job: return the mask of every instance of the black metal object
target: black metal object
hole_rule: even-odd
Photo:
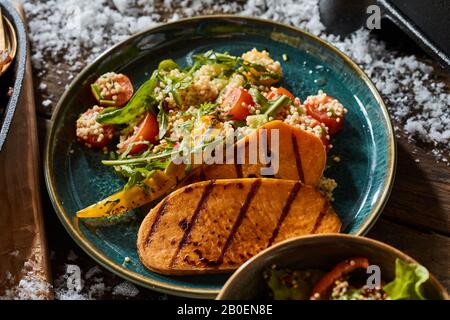
[[[0,112],[0,152],[6,139],[9,128],[12,121],[13,117],[21,90],[25,70],[27,50],[27,45],[25,29],[24,25],[19,15],[8,0],[0,0],[3,15],[9,19],[15,29],[17,37],[17,49],[15,58],[11,67],[2,77],[0,83],[0,90],[2,90],[1,99],[0,103],[1,103]],[[11,97],[7,97],[6,93],[10,85],[13,88]]]
[[[361,27],[366,25],[366,20],[368,16],[366,12],[368,6],[373,5],[378,5],[381,13],[381,17],[390,20],[395,24],[406,34],[410,37],[432,57],[440,63],[446,69],[450,70],[450,1],[446,0],[361,0],[357,1],[353,0],[319,0],[319,8],[322,21],[328,32],[339,35],[344,36]]]
[[[319,0],[319,9],[321,21],[325,26],[328,32],[336,35],[345,36],[358,29],[365,24],[367,18],[366,14],[366,10],[369,5],[374,4],[377,0]]]

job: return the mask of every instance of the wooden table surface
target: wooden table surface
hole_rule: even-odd
[[[405,136],[400,134],[397,140],[398,161],[395,182],[390,198],[383,212],[378,221],[367,236],[383,241],[398,248],[415,258],[427,267],[444,285],[449,290],[450,284],[450,168],[447,164],[442,162],[438,163],[431,154],[432,146],[415,144],[409,141]],[[48,239],[48,244],[52,257],[51,262],[53,273],[55,278],[63,272],[64,264],[69,262],[67,256],[71,249],[79,257],[73,262],[77,264],[85,271],[97,264],[84,253],[70,238],[56,217],[46,193],[43,191],[46,228]],[[43,99],[42,92],[35,90],[38,112],[39,131],[42,151],[42,142],[50,124],[48,111],[38,106]],[[44,79],[48,86],[46,94],[50,94],[57,97],[63,92],[66,76],[54,73],[47,75]],[[400,52],[409,54],[413,53],[421,59],[429,61],[423,52],[408,41],[402,42],[405,37],[395,39],[395,46]],[[121,282],[119,278],[104,269],[103,274],[106,285],[111,287]],[[450,74],[436,66],[436,72],[433,76],[450,86]],[[157,299],[165,296],[146,289],[141,289],[137,298]],[[392,36],[384,35],[382,30],[377,36],[386,41],[391,41]],[[111,298],[110,292],[104,298]],[[393,124],[401,127],[400,123]]]

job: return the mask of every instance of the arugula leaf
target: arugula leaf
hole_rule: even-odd
[[[162,139],[166,133],[168,129],[168,115],[164,108],[163,104],[161,102],[159,105],[159,111],[157,116],[157,120],[159,125],[159,130],[158,139]]]
[[[426,300],[422,292],[422,284],[426,282],[429,277],[429,273],[426,268],[418,264],[404,262],[400,259],[396,259],[395,273],[396,277],[393,281],[385,285],[383,289],[389,296],[393,300]]]
[[[214,50],[210,50],[202,54],[194,55],[194,61],[200,65],[213,64],[219,64],[223,65],[227,69],[237,69],[240,65],[240,57],[232,56],[227,53],[219,53],[212,51]]]
[[[161,61],[158,66],[158,70],[159,72],[164,71],[169,71],[174,69],[178,69],[181,70],[180,66],[173,60],[171,59],[167,59],[162,61]]]
[[[154,90],[157,84],[158,75],[158,71],[156,69],[152,75],[150,79],[148,80],[139,88],[125,107],[113,110],[109,112],[102,113],[97,116],[96,121],[103,124],[128,124],[134,120],[143,113],[147,111],[152,111],[153,108],[156,102],[156,100],[153,95],[154,94]]]
[[[194,62],[204,65],[205,64],[220,64],[224,66],[227,70],[233,70],[238,72],[244,76],[248,80],[247,72],[253,73],[252,79],[255,79],[258,83],[268,79],[272,79],[277,81],[281,79],[281,74],[272,72],[262,65],[255,63],[250,62],[240,57],[234,56],[227,53],[218,53],[211,50],[203,54],[199,54],[194,56]]]

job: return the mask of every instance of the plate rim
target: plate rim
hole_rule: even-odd
[[[159,24],[132,35],[106,50],[89,64],[74,78],[66,91],[62,95],[53,111],[51,119],[51,127],[45,143],[44,160],[44,174],[47,190],[53,207],[59,219],[73,240],[90,256],[101,265],[110,271],[129,281],[152,290],[168,294],[192,298],[215,298],[221,289],[194,288],[171,284],[164,281],[152,279],[130,270],[112,261],[79,233],[73,225],[62,204],[55,187],[54,175],[52,171],[53,163],[51,151],[53,142],[55,138],[55,120],[58,116],[65,100],[72,90],[74,84],[87,73],[91,67],[98,63],[111,52],[125,43],[144,34],[154,32],[172,26],[181,25],[185,23],[199,22],[210,20],[229,20],[261,23],[286,28],[307,37],[336,54],[356,73],[370,90],[382,112],[383,118],[386,122],[388,143],[387,150],[387,170],[381,193],[376,204],[371,210],[365,222],[354,235],[359,236],[365,235],[375,223],[386,205],[393,186],[397,157],[397,149],[393,127],[389,112],[379,92],[373,83],[360,67],[348,56],[328,42],[313,34],[297,27],[267,19],[229,14],[221,14],[217,15],[204,15],[186,18],[171,22]]]

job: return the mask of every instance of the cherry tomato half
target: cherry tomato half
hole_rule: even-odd
[[[129,144],[136,142],[143,141],[148,141],[153,144],[156,144],[158,140],[157,137],[159,130],[159,126],[156,117],[152,113],[148,112],[142,121],[140,122],[132,136],[127,139],[123,144],[123,146],[121,149],[122,152],[126,150]],[[136,154],[146,149],[148,145],[142,144],[136,144],[130,149],[130,154]]]
[[[79,141],[83,142],[86,146],[96,148],[103,148],[110,142],[114,135],[115,130],[114,127],[107,125],[102,125],[95,121],[98,114],[105,108],[96,106],[89,109],[81,115],[78,119],[76,123],[76,134]]]
[[[225,115],[229,116],[233,120],[240,121],[244,120],[250,113],[249,107],[254,105],[254,102],[251,96],[245,89],[239,88],[235,88],[228,92],[221,103],[222,108],[228,109]]]
[[[355,257],[344,261],[339,263],[329,272],[322,277],[315,285],[311,293],[311,299],[319,300],[326,299],[327,294],[328,294],[336,280],[340,279],[343,276],[357,269],[362,268],[367,269],[369,265],[368,259],[363,257]]]
[[[344,120],[343,116],[332,115],[328,115],[328,111],[325,107],[323,110],[319,110],[320,105],[317,100],[311,99],[307,99],[304,104],[306,109],[307,114],[314,118],[320,122],[325,124],[329,130],[328,132],[332,135],[336,134],[342,129]],[[334,98],[327,96],[322,99],[321,103],[326,104],[332,101]]]
[[[102,101],[113,101],[116,103],[113,105],[120,107],[126,104],[130,100],[133,95],[134,91],[133,86],[130,80],[126,75],[122,74],[116,74],[111,72],[104,75],[98,78],[95,83],[101,94],[99,102]],[[106,83],[109,83],[113,86],[110,88],[106,88]],[[116,98],[114,101],[114,96]]]
[[[268,100],[272,100],[277,97],[283,95],[287,96],[293,103],[295,99],[295,96],[288,90],[282,87],[280,87],[273,90],[272,90],[268,93],[267,98]]]

